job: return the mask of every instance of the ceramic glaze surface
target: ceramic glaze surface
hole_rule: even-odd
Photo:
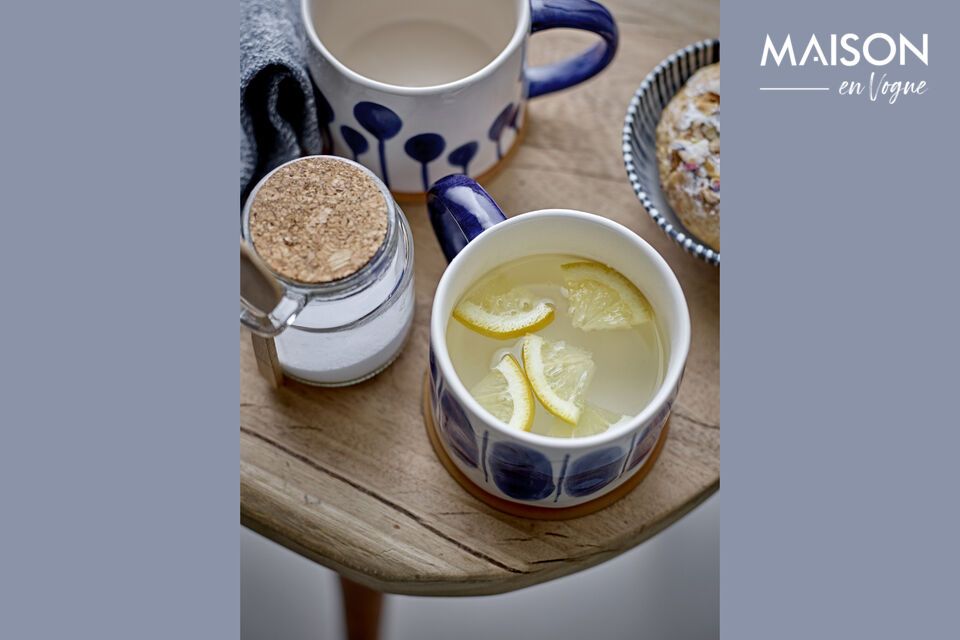
[[[483,4],[466,0],[410,0],[402,3],[385,0],[358,3],[347,0],[301,0],[308,39],[308,67],[319,91],[318,103],[323,105],[320,122],[335,154],[355,159],[375,172],[396,193],[424,193],[433,180],[455,172],[475,176],[489,172],[517,142],[524,123],[526,98],[570,87],[593,76],[608,65],[617,47],[617,28],[607,9],[589,0],[486,0]],[[525,46],[531,32],[557,27],[584,29],[599,34],[601,41],[577,57],[542,67],[525,68]]]
[[[658,412],[643,429],[638,433],[628,460],[626,464],[626,469],[631,470],[639,466],[646,458],[655,445],[668,420],[679,386],[674,390]]]
[[[369,145],[365,137],[359,132],[349,126],[343,125],[341,128],[341,134],[346,144],[350,148],[353,160],[356,161],[359,154],[365,153],[368,149]]]
[[[512,111],[523,98],[523,85],[507,75],[496,74],[460,91],[429,96],[404,96],[362,87],[337,74],[320,55],[313,51],[311,67],[316,83],[324,87],[324,93],[337,96],[342,104],[329,132],[335,154],[355,159],[375,172],[394,192],[424,193],[434,179],[453,173],[481,174],[492,168],[515,143],[523,121],[518,112],[512,127],[495,121],[504,110]],[[425,139],[442,140],[443,146],[435,145],[428,150],[440,149],[440,153],[428,161],[429,167],[415,154]],[[521,56],[519,52],[503,63],[519,72]],[[445,149],[458,150],[457,154],[442,155]]]
[[[576,497],[590,495],[605,487],[616,479],[623,466],[624,450],[616,446],[592,451],[576,459],[569,469],[564,480],[565,491],[572,496]]]
[[[443,152],[446,146],[444,138],[438,134],[426,133],[411,137],[404,145],[404,149],[408,156],[420,164],[423,190],[427,191],[431,183],[428,165],[439,157]]]
[[[478,184],[464,176],[449,176],[435,183],[427,196],[431,221],[446,256],[452,261],[437,288],[431,319],[430,378],[431,406],[441,445],[455,465],[474,483],[491,494],[515,502],[553,508],[567,507],[587,502],[614,490],[637,472],[650,454],[662,431],[679,388],[690,339],[689,315],[681,289],[666,263],[649,245],[624,227],[598,216],[565,210],[548,210],[507,218]],[[445,331],[455,301],[475,280],[498,263],[538,253],[566,253],[574,250],[589,258],[603,260],[637,283],[647,295],[667,339],[669,354],[664,383],[634,421],[617,426],[605,433],[585,438],[555,438],[511,430],[479,406],[458,378],[447,351]]]
[[[484,40],[472,30],[458,25],[456,21],[429,19],[410,19],[381,25],[355,39],[340,58],[345,65],[359,74],[380,82],[411,87],[424,87],[452,82],[477,72],[492,61],[509,40],[509,30],[501,47],[494,47],[492,39]]]
[[[470,480],[494,495],[515,501],[549,507],[572,506],[603,495],[619,486],[637,471],[650,454],[665,424],[670,411],[665,411],[639,428],[639,437],[632,437],[629,432],[612,445],[584,449],[580,454],[568,452],[577,445],[566,440],[551,446],[523,443],[499,433],[491,425],[488,417],[479,415],[463,405],[452,392],[438,369],[430,369],[431,405],[441,444],[452,461]]]
[[[470,163],[476,155],[479,145],[475,140],[462,145],[451,151],[446,160],[452,165],[460,168],[460,172],[464,174],[469,174],[468,168]]]
[[[450,449],[461,462],[473,468],[478,466],[479,456],[475,433],[469,421],[460,406],[451,395],[442,390],[440,394],[439,417],[439,423],[442,436],[448,444]]]
[[[553,467],[549,459],[536,449],[517,443],[500,441],[490,447],[487,461],[494,483],[501,492],[515,499],[530,501],[541,500],[548,497],[554,492]]]

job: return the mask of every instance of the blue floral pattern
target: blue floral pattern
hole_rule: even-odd
[[[430,347],[428,354],[429,369],[430,375],[432,380],[438,380],[439,376],[439,371],[434,352]]]
[[[479,464],[479,455],[475,432],[463,410],[441,382],[439,392],[440,401],[438,414],[439,432],[446,442],[450,450],[463,462],[473,468],[477,468]]]
[[[563,485],[566,474],[567,469],[569,462],[570,456],[569,454],[564,456],[564,459],[562,464],[558,482],[557,483],[557,489],[556,494],[553,501],[558,502],[561,496],[562,490]]]
[[[382,181],[390,188],[387,166],[385,148],[385,142],[398,134],[403,125],[401,118],[389,108],[372,102],[359,102],[354,107],[354,117],[361,126],[377,139],[381,170]]]
[[[404,149],[407,155],[421,164],[421,172],[423,191],[426,192],[430,187],[428,164],[438,158],[444,151],[446,144],[443,137],[435,133],[422,133],[409,138],[405,144]]]
[[[386,186],[391,188],[386,150],[386,142],[398,136],[405,125],[402,118],[389,107],[370,101],[362,101],[354,104],[353,115],[356,123],[376,141],[380,168],[379,174]],[[404,144],[404,152],[421,166],[421,185],[424,191],[429,190],[431,183],[429,165],[439,159],[447,148],[447,141],[440,133],[424,132],[410,136]],[[499,113],[487,131],[487,137],[495,146],[497,160],[502,159],[504,152],[502,145],[503,134],[507,128],[513,128],[515,137],[518,133],[523,113],[522,104],[510,102]],[[447,165],[458,169],[463,175],[469,175],[469,166],[480,152],[480,143],[476,140],[470,140],[454,148],[445,158]],[[341,124],[339,130],[342,141],[354,161],[359,161],[360,156],[370,151],[371,142],[363,132],[347,124]],[[334,119],[334,114],[327,101],[317,92],[318,113],[326,142],[332,140],[331,129]],[[437,172],[441,174],[450,172],[442,169]],[[368,158],[363,163],[371,164]]]
[[[498,489],[511,498],[528,501],[541,500],[550,496],[555,490],[552,465],[545,455],[533,449],[517,443],[505,442],[497,442],[491,446],[488,461],[490,472]]]
[[[325,154],[332,148],[333,142],[330,127],[334,119],[335,115],[329,102],[315,84],[311,82],[315,100],[318,122],[324,147],[322,148]]]
[[[487,464],[487,453],[489,441],[489,431],[484,431],[482,442],[481,458],[484,477],[484,482],[489,482],[489,474]]]
[[[486,428],[481,420],[472,422],[469,414],[448,387],[432,348],[428,352],[431,404],[438,434],[445,448],[473,482],[492,491],[494,486],[505,496],[514,500],[528,502],[549,501],[562,507],[561,498],[573,503],[589,499],[621,482],[649,458],[667,423],[679,386],[675,387],[663,406],[644,426],[630,437],[587,452],[576,458],[568,453],[553,460],[537,448],[509,440],[497,440],[497,434]]]
[[[667,421],[672,406],[672,402],[668,402],[654,417],[641,433],[636,446],[627,465],[627,470],[633,469],[645,460],[654,447]]]
[[[614,446],[593,451],[575,460],[572,464],[564,482],[564,488],[569,496],[582,497],[598,492],[616,479],[622,466],[625,455],[620,447]]]
[[[362,133],[344,124],[341,128],[341,134],[347,146],[351,149],[352,157],[354,161],[358,161],[358,156],[364,153],[368,150],[369,146],[368,142]]]
[[[511,102],[498,114],[488,131],[488,138],[496,144],[497,159],[502,159],[503,155],[501,144],[501,138],[504,130],[515,117],[516,106]]]
[[[451,151],[447,158],[449,164],[456,166],[461,168],[461,173],[466,175],[469,173],[468,166],[475,156],[480,145],[475,140],[462,145]]]

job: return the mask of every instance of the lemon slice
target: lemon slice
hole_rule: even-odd
[[[530,431],[534,418],[534,398],[524,373],[517,361],[512,355],[506,354],[500,361],[471,391],[474,398],[489,412],[512,428],[524,431]]]
[[[578,422],[572,433],[572,437],[582,437],[605,432],[610,426],[622,420],[626,416],[612,412],[597,406],[590,403],[586,403],[582,413]]]
[[[635,285],[617,271],[600,263],[583,261],[561,265],[571,321],[574,327],[587,331],[631,328],[652,319],[652,310],[647,300]]]
[[[486,336],[499,339],[517,338],[529,332],[537,331],[550,324],[554,318],[554,307],[520,286],[505,292],[496,290],[469,297],[458,304],[452,313],[454,317],[469,328]]]
[[[592,377],[595,367],[590,353],[561,341],[550,342],[536,335],[527,335],[523,340],[522,355],[526,374],[534,393],[544,407],[552,414],[564,421],[573,425],[577,424],[581,416],[584,395]]]

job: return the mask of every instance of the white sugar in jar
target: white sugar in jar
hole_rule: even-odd
[[[385,186],[373,173],[356,163],[338,157],[312,156],[285,163],[263,178],[252,191],[242,212],[242,240],[257,254],[283,289],[283,299],[269,314],[258,311],[241,299],[241,323],[259,336],[273,338],[283,375],[312,385],[339,386],[357,383],[383,371],[399,354],[411,329],[414,311],[413,236],[404,215]]]

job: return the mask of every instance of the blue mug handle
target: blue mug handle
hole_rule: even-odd
[[[618,45],[618,29],[610,12],[602,5],[591,0],[531,0],[532,20],[531,33],[553,28],[569,28],[589,31],[601,35],[602,41],[575,57],[555,63],[526,69],[526,78],[529,84],[528,96],[532,98],[567,88],[589,79],[604,69],[612,61]]]
[[[433,184],[427,195],[427,204],[430,221],[448,263],[471,241],[486,229],[507,219],[505,215],[489,194],[474,180],[462,174],[455,174],[444,177]]]

